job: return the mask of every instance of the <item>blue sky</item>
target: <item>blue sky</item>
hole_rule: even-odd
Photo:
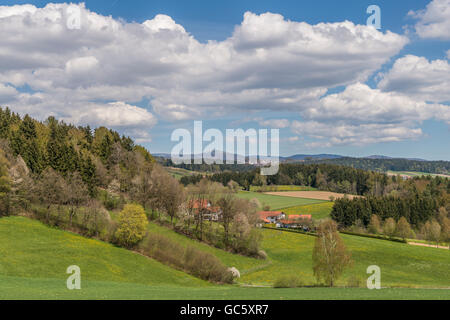
[[[1,64],[14,66],[0,70],[0,105],[7,104],[21,113],[29,113],[42,119],[51,114],[75,123],[97,125],[104,124],[135,138],[152,152],[169,152],[175,143],[170,141],[171,132],[178,127],[192,130],[194,120],[204,120],[204,128],[266,128],[283,119],[284,125],[280,126],[280,154],[285,155],[301,153],[334,153],[352,156],[379,154],[397,157],[423,158],[433,160],[450,160],[449,59],[450,54],[449,23],[450,4],[449,0],[381,1],[286,1],[160,1],[86,0],[85,5],[86,16],[96,13],[111,27],[108,16],[121,25],[120,32],[99,31],[83,25],[77,34],[69,30],[66,37],[59,33],[43,35],[39,42],[23,44],[20,48],[28,47],[29,55],[0,56]],[[16,33],[30,34],[25,19],[12,20],[7,17],[26,17],[44,30],[50,29],[36,11],[18,10],[3,15],[0,10],[0,27],[8,25]],[[381,30],[358,33],[358,25],[365,26],[368,15],[365,9],[373,3],[381,8]],[[49,8],[46,1],[0,1],[0,5],[7,6],[31,4],[51,16],[63,7]],[[325,23],[337,25],[347,21],[353,22],[351,26],[342,24],[343,33],[320,26]],[[302,47],[326,47],[331,43],[335,44],[317,54]],[[151,28],[151,40],[135,28]],[[18,43],[6,41],[5,47],[14,52]],[[141,36],[142,48],[137,41],[123,40]],[[52,100],[46,104],[34,101],[47,98]],[[280,94],[280,99],[271,101],[274,94]],[[267,11],[283,17],[267,15]],[[2,84],[5,92],[2,104]],[[122,51],[121,44],[130,49]],[[411,75],[412,70],[422,70]]]

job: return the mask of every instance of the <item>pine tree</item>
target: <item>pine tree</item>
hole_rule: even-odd
[[[95,177],[96,169],[95,165],[92,160],[90,156],[87,156],[81,160],[80,158],[81,165],[80,168],[80,174],[83,181],[87,186],[90,195],[94,197],[95,191],[95,187],[96,175]]]
[[[106,164],[107,165],[109,158],[112,152],[112,142],[108,134],[106,134],[103,138],[100,145],[99,155],[104,164]]]
[[[4,216],[9,215],[10,211],[10,200],[11,182],[8,171],[8,162],[4,155],[3,151],[0,148],[0,216]]]

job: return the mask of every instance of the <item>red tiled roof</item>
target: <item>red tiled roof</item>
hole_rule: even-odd
[[[192,201],[192,199],[189,203],[189,207],[192,208],[197,209],[201,207],[202,208],[207,208],[209,203],[208,200],[204,200],[200,201],[201,200],[196,200]]]
[[[258,214],[260,219],[267,223],[271,223],[270,222],[267,218],[269,217],[273,217],[281,215],[283,213],[280,211],[261,211],[256,214]]]
[[[311,215],[289,215],[289,219],[280,221],[284,224],[292,224],[296,223],[301,219],[311,219]]]
[[[212,213],[216,213],[220,211],[220,208],[211,206],[211,205],[207,199],[201,201],[197,200],[193,201],[191,200],[189,203],[189,208],[196,209],[198,209],[193,212],[198,213],[199,211],[199,209],[204,209],[211,212]]]

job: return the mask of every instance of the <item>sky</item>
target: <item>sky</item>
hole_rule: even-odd
[[[277,1],[199,1],[150,1],[98,0],[73,3],[38,1],[0,1],[0,106],[43,120],[51,115],[76,125],[107,126],[133,138],[154,153],[169,153],[176,144],[171,138],[172,131],[181,128],[193,131],[194,121],[203,121],[203,128],[227,129],[280,129],[280,155],[331,153],[352,156],[380,155],[450,161],[450,0],[376,1],[353,0]],[[367,25],[369,5],[378,5],[381,15],[381,29]]]

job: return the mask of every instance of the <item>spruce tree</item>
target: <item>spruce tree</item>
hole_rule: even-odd
[[[11,189],[11,182],[8,171],[8,162],[4,155],[3,150],[0,149],[0,216],[6,216],[10,214],[10,198],[9,200]]]

